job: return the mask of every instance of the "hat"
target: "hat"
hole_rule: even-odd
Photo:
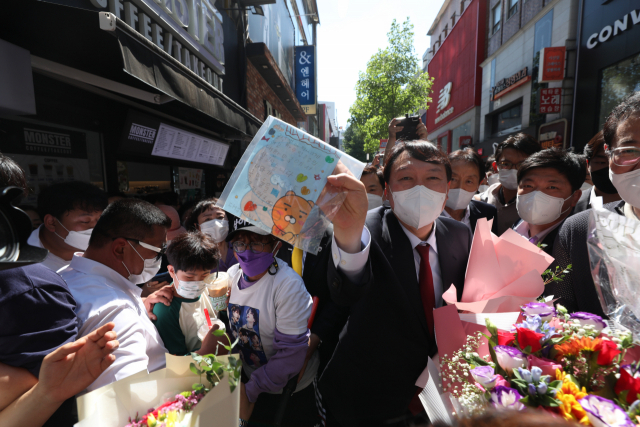
[[[167,233],[167,240],[173,240],[181,234],[186,233],[186,229],[183,227],[181,225],[178,212],[173,207],[166,205],[158,205],[157,207],[171,219],[171,226]]]
[[[229,231],[225,241],[229,242],[234,234],[241,230],[255,233],[261,235],[267,235],[271,234],[271,233],[260,228],[242,219],[227,213],[229,225]]]

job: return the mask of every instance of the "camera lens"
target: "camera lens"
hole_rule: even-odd
[[[13,230],[11,223],[3,211],[0,209],[0,262],[14,262],[18,259],[19,253],[19,241]]]

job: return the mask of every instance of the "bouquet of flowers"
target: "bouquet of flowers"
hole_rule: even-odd
[[[499,329],[487,318],[486,323],[488,336],[480,332],[468,336],[463,347],[449,355],[442,355],[440,361],[440,374],[444,391],[450,393],[453,405],[459,416],[467,416],[483,412],[488,408],[521,410],[527,407],[541,409],[584,425],[603,426],[633,426],[640,423],[640,362],[626,363],[625,356],[634,346],[632,334],[609,325],[598,316],[588,313],[569,313],[561,306],[554,307],[544,302],[533,302],[522,307],[521,323],[517,323],[508,331]],[[487,343],[488,355],[478,350]]]

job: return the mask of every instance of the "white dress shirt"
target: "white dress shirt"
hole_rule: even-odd
[[[335,266],[343,272],[351,282],[358,283],[362,277],[369,253],[371,238],[368,229],[365,227],[362,234],[361,242],[364,249],[360,252],[354,254],[350,254],[340,249],[337,244],[334,237],[332,241],[332,256]],[[429,251],[429,261],[433,278],[434,292],[436,300],[436,308],[442,307],[443,303],[442,295],[444,291],[438,255],[437,243],[435,234],[436,222],[434,222],[432,230],[426,241],[422,241],[401,224],[400,224],[407,237],[408,237],[413,249],[413,254],[416,271],[416,276],[419,280],[420,263],[421,259],[419,253],[416,249],[417,246],[427,244],[430,246]]]
[[[50,269],[56,272],[67,267],[70,263],[70,261],[67,261],[55,255],[49,251],[48,255],[45,259],[41,264]],[[35,230],[33,230],[30,236],[27,241],[27,244],[33,246],[37,247],[44,248],[39,236],[40,230],[45,225],[41,225]]]
[[[589,204],[591,206],[593,206],[594,202],[595,199],[598,198],[602,199],[601,197],[596,195],[595,190],[595,186],[593,186],[590,191]]]
[[[461,222],[471,228],[470,217],[470,210],[468,205],[465,210],[465,214],[460,222]],[[446,210],[442,210],[441,216],[443,216],[447,218],[454,219]]]
[[[114,270],[101,263],[82,257],[82,253],[76,253],[67,269],[60,272],[77,303],[76,312],[79,324],[78,337],[84,336],[108,322],[114,322],[120,345],[114,353],[116,361],[90,385],[87,390],[91,391],[144,370],[151,372],[165,367],[165,349],[162,339],[148,316],[141,298],[141,289]]]
[[[530,241],[535,237],[535,244],[539,243],[552,231],[562,224],[562,221],[547,229],[539,233],[534,236],[530,236],[530,226],[526,221],[522,220],[515,228],[514,230],[523,237]]]

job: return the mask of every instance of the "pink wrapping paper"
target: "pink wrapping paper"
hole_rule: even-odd
[[[466,272],[464,289],[461,301],[457,301],[455,287],[451,286],[443,295],[443,299],[449,304],[455,305],[458,309],[478,313],[482,313],[519,311],[521,306],[533,301],[544,292],[544,284],[541,275],[555,259],[511,229],[507,230],[502,236],[498,237],[491,233],[491,222],[480,218],[477,223]]]

